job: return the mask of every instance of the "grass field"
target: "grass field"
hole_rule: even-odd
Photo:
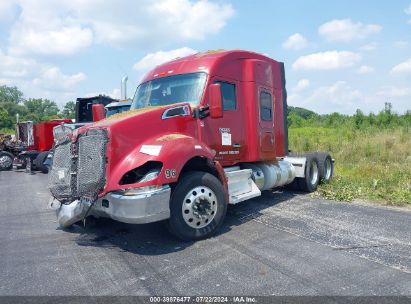
[[[390,205],[405,206],[411,206],[411,128],[402,128],[379,130],[375,129],[361,130],[352,130],[345,128],[338,129],[306,127],[302,128],[289,128],[289,148],[294,151],[330,151],[335,161],[334,179],[330,184],[322,185],[315,194],[328,199],[351,201],[357,199],[375,202]]]

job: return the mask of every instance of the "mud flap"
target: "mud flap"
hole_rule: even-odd
[[[57,218],[59,224],[61,228],[66,228],[83,219],[86,214],[89,207],[84,204],[78,200],[76,200],[69,204],[62,204],[59,209],[56,210]]]

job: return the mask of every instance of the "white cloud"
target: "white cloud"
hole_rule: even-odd
[[[30,76],[31,71],[37,69],[37,64],[35,60],[12,56],[9,55],[2,52],[0,48],[0,77],[5,77],[2,79],[7,79],[7,78],[11,79],[19,77],[21,78]]]
[[[376,72],[374,68],[369,66],[364,65],[362,66],[358,69],[357,69],[356,73],[359,74],[363,75],[364,74],[368,74]]]
[[[78,83],[86,79],[86,75],[82,72],[70,75],[67,75],[61,72],[61,70],[57,67],[53,66],[49,67],[43,69],[38,77],[34,78],[32,82],[35,85],[47,90],[56,91],[69,91]]]
[[[361,60],[361,56],[359,54],[347,51],[328,51],[326,52],[321,52],[299,57],[292,65],[293,69],[300,70],[334,70],[351,67],[353,66]]]
[[[310,86],[310,81],[307,79],[303,79],[299,80],[297,84],[293,89],[294,92],[300,92],[306,89]]]
[[[200,40],[205,38],[209,34],[213,34],[219,31],[226,23],[226,21],[234,15],[234,10],[230,4],[221,5],[205,0],[201,0],[193,3],[193,2],[186,0],[164,0],[162,1],[157,1],[154,7],[155,14],[158,14],[163,17],[158,21],[165,22],[164,29],[165,30],[175,27],[180,32],[181,38]]]
[[[363,51],[373,51],[377,49],[378,45],[378,43],[374,42],[370,43],[362,46],[360,49]]]
[[[347,114],[352,113],[358,108],[358,105],[361,101],[363,96],[360,91],[353,88],[344,81],[338,81],[333,84],[329,86],[323,86],[316,89],[312,94],[312,95],[304,99],[303,100],[303,105],[309,109],[311,109],[321,114],[336,112]]]
[[[71,99],[76,97],[75,91],[78,84],[86,79],[85,73],[64,74],[58,67],[39,62],[33,59],[29,59],[25,57],[11,55],[7,54],[0,50],[0,85],[16,86],[23,91],[26,97],[39,98],[48,98],[55,101],[60,105]]]
[[[385,86],[381,90],[377,92],[377,96],[380,96],[390,98],[394,98],[410,96],[411,94],[411,88],[407,87],[386,86]]]
[[[21,12],[16,22],[12,25],[10,41],[10,49],[14,52],[20,54],[30,53],[43,54],[71,55],[88,47],[93,43],[107,44],[116,47],[120,47],[128,45],[137,46],[142,49],[155,45],[156,47],[166,45],[171,43],[192,40],[201,40],[220,31],[234,14],[234,10],[231,4],[214,3],[208,0],[193,1],[189,0],[159,0],[154,2],[149,0],[136,1],[132,0],[125,0],[120,2],[112,0],[103,1],[97,0],[82,1],[76,0],[64,0],[60,1],[48,0],[29,1],[23,0],[16,0],[19,4]]]
[[[14,0],[1,0],[0,3],[0,21],[7,21],[11,20],[14,16],[16,12],[16,4]]]
[[[409,58],[409,59],[395,66],[391,69],[391,73],[394,74],[400,74],[411,73],[411,58]]]
[[[288,49],[292,49],[297,50],[305,48],[308,46],[308,42],[306,38],[302,35],[298,33],[295,33],[287,38],[287,40],[282,44],[283,48]]]
[[[189,55],[197,53],[197,51],[188,47],[184,47],[182,48],[176,49],[168,51],[159,51],[154,53],[150,53],[144,56],[144,57],[134,64],[133,69],[140,72],[140,73],[144,73],[150,70],[156,66],[179,57],[183,57]]]
[[[339,20],[333,20],[323,24],[319,28],[319,34],[329,41],[334,42],[351,42],[351,41],[364,39],[372,34],[379,33],[382,29],[381,25],[371,24],[364,24],[360,22],[354,22],[350,19],[341,19]]]
[[[34,53],[48,55],[56,54],[63,55],[71,55],[90,46],[92,42],[93,35],[91,30],[87,28],[73,27],[64,27],[58,30],[53,30],[37,31],[30,27],[25,27],[12,30],[11,41],[12,45],[11,52],[17,54]]]

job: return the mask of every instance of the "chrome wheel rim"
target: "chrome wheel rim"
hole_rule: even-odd
[[[331,175],[331,171],[332,167],[331,161],[328,157],[325,161],[325,165],[324,163],[325,169],[325,174],[324,179],[328,181],[330,179]]]
[[[317,163],[313,161],[312,163],[311,161],[310,172],[310,181],[312,185],[315,185],[317,183],[319,171],[318,173],[318,167]]]
[[[3,168],[8,168],[11,164],[12,166],[12,160],[9,156],[5,155],[4,155],[0,157],[0,167]]]
[[[217,199],[215,194],[210,188],[202,186],[198,186],[190,190],[185,197],[182,206],[182,214],[183,218],[187,225],[191,227],[196,229],[203,228],[207,226],[211,223],[215,216],[217,212]]]

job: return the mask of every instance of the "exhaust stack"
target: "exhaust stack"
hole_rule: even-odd
[[[127,100],[127,84],[128,76],[126,75],[122,78],[121,83],[121,99],[125,100],[126,98]]]

